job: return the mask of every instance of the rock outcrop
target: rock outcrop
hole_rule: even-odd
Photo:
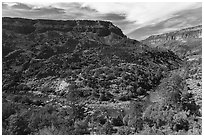
[[[202,51],[202,26],[200,25],[198,26],[192,27],[180,30],[167,33],[159,35],[155,35],[151,36],[146,39],[141,41],[141,42],[150,46],[155,47],[167,49],[172,51],[182,58],[185,58],[189,60],[199,60],[200,57],[201,59]]]
[[[198,39],[202,37],[202,26],[200,25],[198,26],[187,28],[180,30],[171,32],[158,35],[153,35],[144,40],[140,41],[143,42],[144,44],[156,46],[162,44],[164,44],[170,41],[175,40],[179,41],[184,42],[188,39]]]
[[[11,30],[17,33],[24,34],[29,34],[35,32],[42,33],[48,31],[57,31],[68,32],[72,31],[79,32],[90,32],[95,33],[99,36],[107,36],[113,33],[122,37],[126,37],[121,30],[110,22],[106,21],[102,21],[82,20],[65,20],[67,21],[61,20],[55,20],[57,21],[51,20],[46,20],[42,19],[34,20],[18,18],[9,18],[5,17],[4,19],[3,17],[3,21],[2,25],[3,29]]]

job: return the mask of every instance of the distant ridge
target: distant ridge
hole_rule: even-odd
[[[156,45],[157,44],[164,43],[169,40],[177,40],[181,39],[179,40],[190,38],[201,38],[202,34],[202,25],[197,25],[199,26],[190,27],[179,30],[166,33],[154,35],[152,35],[145,39],[140,42],[142,42],[146,44],[152,44],[150,45],[154,44]]]
[[[144,40],[141,41],[142,43],[152,47],[156,47],[170,50],[172,51],[182,58],[194,59],[198,60],[201,56],[202,50],[202,25],[198,25],[198,26],[191,27],[183,29],[177,31],[173,31],[171,32],[158,35],[153,35]]]

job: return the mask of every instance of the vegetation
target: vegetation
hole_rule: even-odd
[[[163,49],[148,47],[135,40],[128,39],[119,28],[108,22],[98,21],[56,21],[34,20],[3,18],[3,58],[2,70],[3,74],[2,81],[2,133],[5,135],[83,135],[91,134],[104,135],[123,135],[136,134],[149,135],[156,134],[179,134],[201,134],[201,106],[198,102],[199,98],[195,98],[195,93],[189,92],[189,88],[187,83],[187,79],[194,78],[196,74],[200,73],[200,69],[195,68],[201,65],[201,60],[197,61],[186,62],[171,51]],[[22,26],[17,25],[24,24],[30,30],[21,31]],[[196,83],[197,87],[201,87],[201,84]]]

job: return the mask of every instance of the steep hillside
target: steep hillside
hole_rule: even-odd
[[[143,44],[139,41],[127,38],[120,29],[110,22],[104,21],[78,20],[69,20],[65,21],[57,20],[34,20],[18,18],[3,18],[2,21],[2,70],[3,74],[2,78],[3,122],[3,134],[123,134],[120,132],[125,132],[128,134],[134,134],[148,130],[144,125],[149,125],[152,129],[152,123],[160,127],[157,121],[145,115],[149,108],[154,107],[155,103],[149,102],[148,97],[158,92],[170,98],[175,95],[176,100],[170,101],[163,98],[164,102],[156,102],[156,105],[160,105],[161,111],[168,111],[172,108],[176,116],[183,109],[191,113],[188,117],[194,116],[200,116],[197,105],[185,100],[191,97],[180,97],[185,95],[185,86],[166,93],[175,86],[162,84],[169,80],[175,82],[180,86],[184,79],[180,78],[185,75],[180,73],[183,68],[183,60],[172,51],[165,49],[154,48]],[[185,129],[189,133],[191,128],[189,123],[185,123],[185,127],[180,125],[176,118],[171,124],[172,132]],[[178,76],[181,81],[176,81]],[[168,109],[162,105],[168,105]],[[171,118],[177,117],[171,114]]]
[[[176,54],[181,58],[183,59],[185,68],[186,68],[186,72],[187,76],[186,75],[186,80],[188,91],[189,93],[193,93],[197,104],[202,105],[202,26],[200,25],[198,26],[192,27],[180,30],[167,33],[159,35],[155,35],[151,36],[146,39],[141,41],[141,42],[150,46],[155,47],[162,49],[167,49],[172,51]]]
[[[54,76],[59,77],[65,74],[69,69],[73,71],[77,70],[81,71],[91,65],[95,65],[92,69],[100,68],[105,66],[112,67],[119,65],[122,63],[135,63],[143,68],[152,67],[158,67],[162,69],[166,68],[168,70],[174,69],[179,67],[181,60],[170,51],[164,51],[154,50],[146,46],[135,40],[128,39],[122,32],[121,30],[109,22],[99,21],[77,20],[64,21],[42,20],[33,20],[14,18],[3,18],[3,72],[9,72],[10,75],[15,76],[16,73],[22,77],[21,82],[23,79],[34,78],[41,79],[50,76]],[[7,86],[5,87],[12,88],[12,86]]]
[[[142,43],[156,47],[169,49],[181,57],[184,58],[186,57],[191,59],[195,58],[198,59],[201,57],[202,51],[202,26],[200,25],[198,26],[192,27],[180,30],[167,33],[159,35],[153,35],[144,40],[141,41]]]

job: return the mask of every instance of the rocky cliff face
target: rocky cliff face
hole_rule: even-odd
[[[164,44],[170,41],[175,40],[183,42],[187,41],[189,39],[198,39],[202,37],[202,26],[200,25],[198,26],[192,27],[180,30],[167,33],[159,35],[153,35],[144,40],[142,40],[142,42],[148,45],[156,46],[159,45]]]
[[[29,34],[35,32],[42,33],[48,31],[57,31],[68,32],[72,31],[79,32],[91,32],[96,34],[99,36],[107,36],[113,33],[122,37],[126,37],[121,30],[110,22],[104,21],[81,20],[65,20],[67,21],[59,20],[55,21],[39,19],[40,20],[33,20],[17,18],[9,18],[5,17],[4,19],[3,17],[3,24],[2,22],[3,29],[11,30],[17,33],[24,34]]]
[[[192,59],[197,59],[201,58],[202,48],[202,26],[200,25],[198,26],[192,27],[180,30],[167,33],[159,35],[155,35],[151,36],[146,39],[141,41],[142,43],[155,47],[168,49],[172,51],[178,55],[182,58],[187,58],[191,60]]]

